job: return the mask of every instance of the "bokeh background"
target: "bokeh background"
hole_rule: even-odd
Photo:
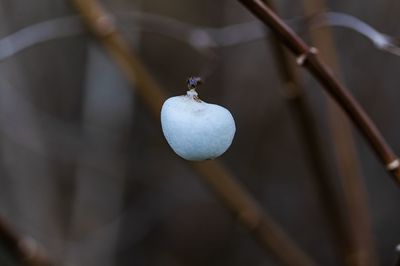
[[[69,35],[41,42],[0,61],[0,214],[21,235],[34,238],[57,265],[107,266],[140,265],[174,266],[187,265],[258,265],[279,265],[252,238],[185,162],[174,154],[163,137],[159,121],[153,117],[98,41],[79,29],[79,22],[73,19],[55,25],[55,32],[71,31]],[[271,36],[229,46],[212,48],[212,55],[200,51],[190,43],[162,34],[163,22],[150,26],[137,19],[137,14],[156,14],[198,27],[215,28],[256,20],[238,1],[217,1],[103,0],[103,4],[115,17],[116,22],[134,49],[158,82],[166,88],[169,96],[183,94],[186,89],[186,77],[193,75],[204,75],[205,82],[199,92],[203,100],[226,106],[235,116],[237,131],[233,145],[220,159],[294,240],[321,265],[339,265],[329,224],[323,216],[305,149],[284,95],[270,43]],[[399,57],[377,49],[364,37],[348,29],[333,28],[344,81],[375,122],[396,152],[400,153],[399,98]],[[353,131],[368,198],[374,242],[381,265],[391,265],[395,258],[395,246],[400,243],[400,192],[359,133]],[[0,40],[19,30],[37,23],[77,15],[67,0],[0,0]],[[346,13],[361,19],[380,31],[392,36],[399,35],[400,2],[392,0],[360,1],[337,0],[327,2],[330,10]],[[320,87],[305,71],[301,71],[306,97],[315,119],[328,168],[340,197],[340,186],[332,151],[334,144],[328,129],[326,111],[326,99]],[[278,1],[279,11],[295,28],[299,28],[304,11],[300,1]],[[0,55],[17,44],[1,45]],[[3,258],[0,265],[16,265]],[[35,36],[37,32],[33,30],[26,33]]]

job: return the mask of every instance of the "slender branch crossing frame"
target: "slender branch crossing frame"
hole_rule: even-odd
[[[319,58],[317,50],[313,47],[308,46],[300,37],[289,28],[281,18],[277,15],[261,0],[238,0],[271,29],[293,54],[297,57],[299,65],[303,66],[308,69],[313,76],[322,84],[325,89],[334,99],[346,113],[366,139],[373,149],[378,157],[384,165],[387,170],[391,173],[398,185],[400,185],[400,161],[391,148],[387,143],[375,125],[360,105],[354,98],[346,87],[340,83],[326,64]]]

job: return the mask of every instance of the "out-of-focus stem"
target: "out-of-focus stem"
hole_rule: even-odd
[[[239,220],[262,245],[266,250],[270,252],[282,263],[286,265],[305,265],[303,266],[315,265],[315,263],[289,239],[283,231],[259,206],[251,196],[219,162],[215,161],[199,163],[191,163],[191,165],[217,195],[225,206],[235,214]],[[72,0],[72,2],[85,21],[87,26],[91,31],[101,42],[126,76],[129,81],[136,84],[136,91],[149,108],[151,112],[158,121],[162,104],[165,99],[165,92],[156,82],[137,57],[130,49],[128,44],[117,30],[109,16],[96,0]]]
[[[328,99],[327,109],[329,125],[334,143],[333,147],[342,187],[345,197],[344,202],[346,206],[346,212],[349,222],[353,241],[351,253],[346,256],[347,264],[363,266],[376,265],[377,261],[371,227],[370,215],[367,204],[367,198],[354,141],[351,130],[350,123],[342,111],[333,100]],[[340,75],[340,69],[335,48],[332,34],[329,27],[311,31],[310,34],[315,46],[318,48],[323,59],[329,64],[336,75]],[[304,4],[306,16],[325,11],[325,5],[324,0],[303,0]]]
[[[216,161],[208,161],[200,163],[190,163],[193,168],[201,175],[203,179],[208,185],[222,201],[226,207],[230,210],[258,241],[264,248],[270,252],[282,263],[286,265],[315,265],[311,259],[295,246],[291,239],[289,239],[279,225],[265,212],[253,198],[224,166]]]
[[[295,66],[293,60],[277,37],[273,35],[271,42],[274,52],[275,60],[278,67],[281,78],[284,84],[288,101],[292,114],[296,121],[296,125],[300,136],[303,141],[307,157],[310,165],[313,172],[312,177],[321,202],[321,206],[327,221],[331,228],[333,237],[336,241],[339,249],[342,254],[342,258],[346,257],[346,253],[351,252],[351,240],[347,225],[345,221],[338,196],[332,183],[331,177],[328,172],[322,149],[318,139],[319,139],[318,133],[313,116],[304,96],[304,89],[300,80],[297,66]],[[272,10],[276,11],[272,1],[268,0],[263,0]]]

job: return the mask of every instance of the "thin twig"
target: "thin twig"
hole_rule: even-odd
[[[43,251],[33,239],[29,238],[22,238],[15,233],[8,224],[4,220],[0,218],[0,242],[2,242],[7,249],[17,260],[25,265],[32,266],[50,266],[52,265],[49,260],[46,256]]]
[[[375,125],[359,104],[350,93],[338,80],[332,73],[328,66],[321,60],[316,51],[309,46],[296,34],[292,31],[282,19],[278,16],[261,0],[238,0],[244,5],[254,14],[268,26],[294,54],[298,59],[298,63],[308,69],[323,86],[326,90],[338,103],[348,115],[369,143],[387,170],[392,173],[394,179],[400,186],[400,162]]]
[[[246,191],[224,167],[216,161],[211,161],[204,163],[191,163],[191,165],[200,175],[210,187],[220,198],[226,207],[230,209],[234,214],[238,216],[241,222],[264,247],[274,255],[283,263],[287,265],[315,265],[312,260],[295,245],[283,232],[275,222],[265,214],[255,201]],[[162,104],[165,99],[165,92],[155,81],[142,64],[137,57],[129,48],[127,43],[117,30],[107,14],[96,0],[72,0],[73,3],[77,10],[83,17],[88,27],[102,43],[121,69],[126,75],[129,81],[137,85],[136,88],[138,94],[145,102],[154,116],[158,120]]]
[[[333,100],[328,98],[327,112],[330,129],[334,143],[333,147],[340,180],[341,188],[345,195],[344,200],[346,216],[349,222],[352,241],[351,249],[347,250],[346,259],[347,264],[364,266],[371,265],[377,265],[377,260],[372,233],[370,216],[368,208],[366,192],[355,145],[349,121],[341,110]],[[324,59],[332,68],[336,75],[340,75],[340,69],[334,44],[333,36],[329,28],[325,27],[318,30],[311,31],[310,35],[316,46],[320,51],[321,55]],[[323,0],[304,0],[304,8],[306,11],[306,16],[325,11],[326,5]]]
[[[48,41],[55,39],[63,38],[76,35],[82,32],[83,30],[77,17],[73,16],[66,16],[37,23],[21,29],[11,34],[0,39],[0,62],[27,48],[39,43]]]
[[[289,105],[296,122],[297,129],[306,149],[306,154],[313,172],[312,176],[326,219],[331,228],[333,237],[343,258],[347,256],[345,254],[351,251],[351,239],[350,239],[347,225],[345,221],[337,193],[334,188],[331,177],[327,169],[327,165],[324,159],[324,153],[319,142],[318,131],[315,122],[308,104],[304,96],[304,89],[302,83],[299,78],[298,70],[289,54],[275,35],[271,40],[274,51],[275,60],[282,80],[286,86],[286,93]],[[263,0],[274,12],[276,9],[271,0]]]
[[[348,28],[353,30],[361,34],[370,39],[377,49],[383,50],[398,56],[400,56],[399,38],[390,36],[386,34],[380,32],[365,22],[353,16],[347,14],[335,12],[325,12],[318,15],[311,17],[309,24],[314,28],[319,28],[323,26],[336,26]]]

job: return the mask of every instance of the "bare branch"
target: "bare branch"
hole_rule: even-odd
[[[271,28],[271,29],[280,39],[293,54],[299,58],[305,57],[301,65],[308,69],[340,106],[347,114],[354,124],[363,135],[373,149],[387,171],[391,173],[395,181],[400,185],[400,163],[398,158],[394,153],[390,146],[388,145],[378,129],[363,109],[350,93],[348,89],[342,84],[338,80],[332,73],[328,66],[323,62],[313,48],[309,46],[278,16],[261,0],[238,0],[262,21]]]

